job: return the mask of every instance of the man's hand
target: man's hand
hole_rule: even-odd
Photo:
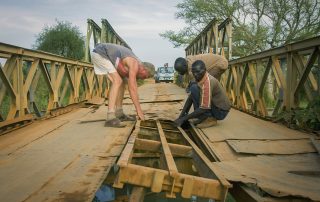
[[[145,120],[143,112],[138,112],[138,114],[137,114],[139,119],[143,121]]]
[[[181,117],[177,119],[174,121],[174,123],[177,127],[181,127],[181,126],[185,121],[185,117]]]

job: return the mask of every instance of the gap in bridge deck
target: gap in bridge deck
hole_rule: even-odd
[[[134,146],[132,147],[132,151],[128,163],[129,169],[131,164],[134,165],[141,166],[141,170],[136,170],[135,173],[127,173],[130,175],[142,175],[138,172],[144,172],[147,168],[151,169],[155,169],[154,172],[159,172],[156,170],[163,170],[164,172],[174,165],[168,165],[166,153],[164,153],[163,140],[159,137],[161,136],[159,130],[162,130],[164,135],[171,154],[179,176],[192,176],[201,178],[197,168],[199,168],[204,165],[199,165],[198,159],[195,160],[194,157],[196,154],[189,142],[185,139],[177,127],[174,126],[172,121],[163,120],[159,121],[162,129],[158,129],[157,121],[154,120],[140,121],[139,131],[135,136]],[[116,179],[119,178],[119,169],[121,169],[121,164],[119,168],[119,161],[123,161],[122,155],[118,161],[118,163],[110,172],[96,194],[96,197],[100,198],[102,193],[107,197],[113,198],[116,200],[128,201],[131,195],[130,194],[135,184],[129,184],[125,183],[122,189],[111,187],[114,183],[118,184]],[[162,200],[189,201],[193,199],[187,198],[182,198],[179,192],[176,193],[176,199],[168,199],[167,191],[163,190],[158,193],[152,192],[153,187],[145,187],[145,196],[144,201],[153,201],[156,199],[162,198]],[[123,151],[126,155],[130,155],[127,152],[126,145]],[[132,133],[129,139],[128,144],[132,143]],[[144,178],[148,178],[149,174],[145,174]],[[181,185],[183,188],[183,181],[180,180]],[[209,180],[209,178],[202,178],[205,180]],[[199,196],[197,201],[201,201]],[[139,179],[144,181],[147,179]],[[191,138],[190,134],[187,135]]]

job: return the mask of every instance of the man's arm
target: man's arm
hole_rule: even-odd
[[[180,117],[174,121],[177,126],[181,126],[184,122],[192,118],[196,118],[200,117],[203,114],[207,112],[210,112],[210,109],[205,109],[199,108],[197,109],[193,112],[189,114],[182,117]]]
[[[192,100],[191,95],[189,95],[180,114],[179,117],[180,118],[188,114],[189,111],[192,105]]]
[[[141,108],[138,95],[137,82],[136,78],[138,70],[138,62],[136,59],[129,57],[128,57],[123,60],[125,65],[128,67],[129,74],[128,83],[128,87],[130,95],[134,105],[137,112],[138,117],[142,120],[144,120],[144,115]]]

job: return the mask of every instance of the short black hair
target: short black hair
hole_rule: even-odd
[[[185,58],[180,57],[176,59],[174,64],[174,68],[179,74],[184,75],[187,71],[188,67],[187,62]]]
[[[192,65],[192,70],[195,69],[201,69],[206,70],[206,68],[205,63],[201,60],[196,60]]]

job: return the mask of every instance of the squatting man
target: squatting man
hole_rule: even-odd
[[[230,102],[225,91],[218,80],[223,72],[227,69],[227,60],[221,56],[215,55],[210,53],[208,54],[197,55],[187,59],[181,58],[177,58],[174,65],[175,69],[179,74],[183,75],[188,72],[189,73],[186,77],[190,80],[190,75],[188,68],[188,61],[192,61],[191,72],[195,80],[189,82],[188,90],[190,93],[180,114],[179,118],[174,121],[177,126],[181,126],[186,120],[192,119],[194,124],[200,128],[204,128],[216,125],[218,120],[223,120],[227,115],[231,107]],[[189,110],[193,104],[194,111],[189,114]],[[211,68],[207,71],[206,65]]]

